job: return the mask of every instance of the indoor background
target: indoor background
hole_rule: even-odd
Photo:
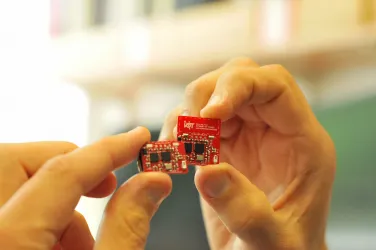
[[[18,142],[44,140],[67,140],[83,146],[104,136],[128,130],[138,125],[148,126],[156,139],[166,113],[180,102],[186,85],[199,76],[220,66],[232,57],[248,56],[260,64],[281,64],[291,71],[302,88],[320,120],[334,139],[338,154],[338,165],[327,235],[329,247],[333,250],[376,250],[376,7],[376,0],[222,0],[43,0],[33,1],[13,0],[0,3],[0,118],[0,142]],[[192,173],[186,176],[173,177],[174,190],[152,222],[152,230],[147,249],[208,250]],[[107,199],[95,199],[83,198],[77,209],[85,215],[95,236]],[[119,185],[137,171],[132,163],[128,168],[117,171]]]

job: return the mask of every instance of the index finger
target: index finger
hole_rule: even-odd
[[[218,69],[208,73],[202,76],[196,80],[187,85],[185,91],[183,107],[183,112],[191,116],[200,116],[200,110],[206,105],[216,86],[217,81],[220,76],[225,72],[235,68],[252,67],[259,67],[256,63],[250,59],[241,57],[231,60]]]
[[[108,174],[117,168],[132,161],[137,156],[139,151],[143,144],[150,140],[150,134],[148,130],[140,127],[133,130],[127,133],[109,137],[91,145],[78,149],[71,153],[66,155],[57,157],[47,162],[36,174],[33,178],[19,189],[19,190],[3,208],[0,212],[0,217],[4,218],[3,223],[11,223],[17,220],[17,226],[30,225],[35,225],[35,231],[46,228],[53,232],[56,236],[67,225],[80,198],[83,195],[99,184]],[[46,237],[46,235],[42,233],[36,237]]]
[[[47,160],[56,156],[70,152],[76,149],[77,146],[68,142],[32,142],[28,143],[8,143],[0,144],[0,159],[1,163],[0,170],[0,207],[28,180]]]
[[[251,67],[245,68],[239,68],[225,72],[217,79],[217,83],[210,100],[206,106],[201,111],[201,116],[211,118],[219,118],[223,120],[227,120],[235,115],[241,117],[243,121],[249,122],[260,121],[279,132],[287,135],[300,134],[308,128],[311,123],[315,118],[303,93],[295,82],[293,78],[282,66],[276,65],[271,65],[258,68]]]
[[[28,176],[29,177],[35,174],[40,167],[48,160],[56,156],[68,153],[78,148],[75,144],[69,142],[59,141],[42,141],[38,142],[14,143],[0,144],[1,150],[8,152],[7,159],[12,159],[18,163],[22,165]]]

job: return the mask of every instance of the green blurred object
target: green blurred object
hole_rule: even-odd
[[[367,250],[376,249],[376,176],[376,97],[336,107],[323,110],[317,110],[316,114],[319,120],[330,134],[336,146],[337,156],[337,168],[330,215],[328,227],[328,237],[329,249],[334,250],[348,250],[352,249]]]
[[[320,121],[330,134],[335,143],[337,152],[337,169],[333,197],[331,217],[331,223],[346,226],[351,222],[356,224],[366,222],[367,225],[371,226],[373,221],[373,229],[376,230],[376,194],[375,196],[376,185],[376,98],[371,98],[363,101],[334,108],[318,111],[316,112],[317,116]],[[341,220],[342,217],[346,215],[346,220]],[[354,213],[359,214],[353,218]],[[352,218],[357,221],[350,222]]]

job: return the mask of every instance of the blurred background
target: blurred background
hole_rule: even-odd
[[[83,146],[104,136],[128,130],[139,124],[149,128],[156,139],[166,113],[180,102],[186,85],[199,76],[220,66],[232,57],[249,56],[260,64],[282,64],[295,76],[320,120],[333,137],[338,151],[338,167],[327,234],[330,249],[346,250],[351,249],[363,250],[376,249],[376,33],[376,0],[222,0],[46,0],[30,1],[2,1],[0,11],[0,62],[2,66],[0,73],[0,142],[18,142],[44,140],[67,140]],[[192,174],[173,177],[174,189],[171,197],[165,202],[152,222],[152,230],[147,249],[208,249]],[[107,199],[93,199],[83,198],[77,208],[87,219],[95,236]],[[117,172],[119,184],[137,172],[133,162],[130,166]]]

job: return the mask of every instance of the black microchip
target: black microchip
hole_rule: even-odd
[[[150,153],[150,162],[154,163],[159,161],[159,157],[158,153]]]
[[[170,162],[171,160],[171,153],[169,152],[162,152],[161,155],[162,161],[165,162]]]
[[[195,143],[195,147],[194,150],[196,154],[203,154],[205,150],[205,144],[201,143],[197,143],[196,145]]]
[[[184,143],[186,154],[190,154],[192,151],[192,143]]]

